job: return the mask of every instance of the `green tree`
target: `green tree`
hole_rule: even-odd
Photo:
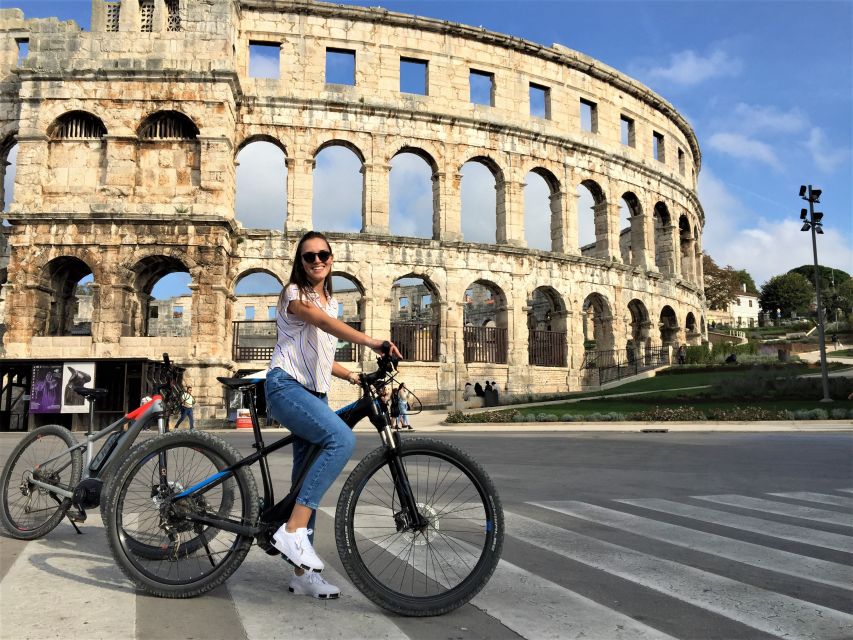
[[[739,270],[734,272],[737,278],[740,285],[746,285],[746,292],[754,295],[758,295],[759,293],[758,289],[751,275],[745,270]]]
[[[704,291],[707,303],[710,308],[720,310],[725,309],[728,305],[736,300],[741,290],[740,280],[733,268],[729,266],[721,269],[708,254],[703,252]]]
[[[762,286],[759,298],[759,304],[764,311],[774,313],[779,308],[784,316],[789,316],[792,312],[803,313],[808,311],[815,295],[814,287],[802,274],[791,272],[773,277]]]
[[[824,266],[818,264],[818,272],[820,276],[821,292],[829,292],[851,278],[850,274],[842,270]],[[788,273],[797,273],[803,276],[815,287],[814,274],[814,264],[808,264],[789,270]]]

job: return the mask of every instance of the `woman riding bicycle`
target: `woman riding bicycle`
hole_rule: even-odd
[[[341,591],[318,575],[324,566],[312,547],[316,510],[323,495],[339,474],[352,454],[356,438],[351,430],[327,405],[332,375],[357,385],[360,377],[334,361],[337,340],[363,345],[381,354],[382,341],[372,338],[337,319],[338,306],[333,296],[332,279],[333,253],[324,234],[310,231],[301,238],[296,248],[291,275],[279,298],[277,309],[277,340],[265,386],[268,411],[274,419],[289,429],[297,438],[293,445],[293,475],[295,479],[311,443],[320,445],[323,449],[309,469],[289,519],[273,536],[272,544],[296,569],[289,586],[291,592],[321,598],[337,598]],[[391,344],[391,355],[401,357],[397,347]]]

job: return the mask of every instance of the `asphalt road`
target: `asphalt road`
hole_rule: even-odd
[[[389,615],[369,602],[350,585],[336,556],[330,516],[341,480],[328,493],[318,522],[317,549],[328,565],[326,577],[343,587],[341,600],[321,602],[287,593],[287,565],[255,549],[225,586],[203,597],[186,601],[162,600],[135,593],[110,558],[99,517],[93,513],[79,537],[66,521],[44,539],[27,543],[0,538],[0,638],[205,638],[410,638],[414,639],[539,638],[684,638],[745,639],[777,637],[827,639],[853,638],[853,433],[478,433],[414,434],[448,440],[472,454],[488,469],[505,504],[507,534],[502,563],[485,589],[469,605],[441,618],[410,619]],[[290,467],[288,450],[272,455],[273,475],[283,490]],[[354,462],[376,446],[376,435],[360,432]],[[224,436],[245,454],[251,451],[249,433],[230,432]],[[4,460],[20,436],[0,433],[0,459]]]

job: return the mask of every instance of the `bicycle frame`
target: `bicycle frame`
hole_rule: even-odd
[[[135,441],[140,431],[147,427],[153,420],[157,421],[158,429],[161,434],[166,432],[163,401],[161,396],[155,395],[148,402],[99,431],[91,433],[91,423],[84,439],[72,447],[66,449],[55,456],[42,462],[39,466],[48,464],[78,449],[84,450],[84,467],[81,482],[90,478],[100,478],[107,475],[116,460],[121,460]],[[113,449],[105,458],[97,469],[92,468],[93,446],[95,442],[124,427],[130,425],[118,439]],[[56,495],[71,499],[73,495],[74,487],[69,490],[39,480],[31,476],[27,481],[38,487],[48,490]],[[93,408],[90,401],[90,419]]]
[[[258,420],[254,396],[251,390],[256,386],[252,383],[239,387],[241,391],[248,396],[255,440],[253,446],[256,452],[173,496],[173,503],[196,494],[202,494],[218,486],[233,476],[236,470],[259,462],[263,488],[263,500],[259,523],[253,527],[230,519],[189,513],[182,514],[187,520],[216,527],[229,532],[257,538],[261,534],[275,530],[287,520],[309,469],[321,450],[318,445],[313,445],[306,456],[305,461],[287,496],[274,505],[274,493],[266,457],[271,453],[292,443],[298,437],[292,434],[280,439],[268,446],[264,444]],[[411,528],[426,527],[427,522],[417,509],[399,453],[400,435],[391,429],[391,419],[386,406],[377,400],[369,382],[362,381],[362,398],[335,411],[351,429],[366,416],[377,430],[389,454],[389,466],[403,506],[408,514]],[[161,490],[168,492],[166,476],[161,474]],[[259,546],[267,547],[267,541],[259,539]]]

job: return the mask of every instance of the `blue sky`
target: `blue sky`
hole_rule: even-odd
[[[853,168],[853,3],[846,1],[682,1],[670,2],[467,0],[389,1],[347,2],[347,4],[378,5],[394,11],[450,20],[517,36],[545,45],[559,43],[593,57],[641,81],[673,104],[695,128],[703,156],[698,192],[706,214],[703,246],[718,263],[748,269],[759,285],[772,276],[812,261],[809,234],[800,232],[798,186],[808,182],[823,189],[824,235],[819,238],[820,263],[853,272]],[[424,168],[410,158],[392,171],[391,226],[400,233],[425,225],[407,213],[430,205],[430,195],[422,188]],[[2,0],[2,5],[22,7],[27,17],[52,16],[76,20],[88,30],[90,0]],[[352,158],[331,155],[318,161],[317,171],[340,177],[340,188],[359,177],[351,177]],[[489,185],[474,177],[463,189],[463,234],[465,200],[494,197]],[[315,203],[315,224],[347,208],[339,202]],[[408,179],[414,180],[412,189],[394,189],[393,182]],[[250,173],[251,159],[241,159],[244,175]],[[531,182],[531,192],[545,187]]]

